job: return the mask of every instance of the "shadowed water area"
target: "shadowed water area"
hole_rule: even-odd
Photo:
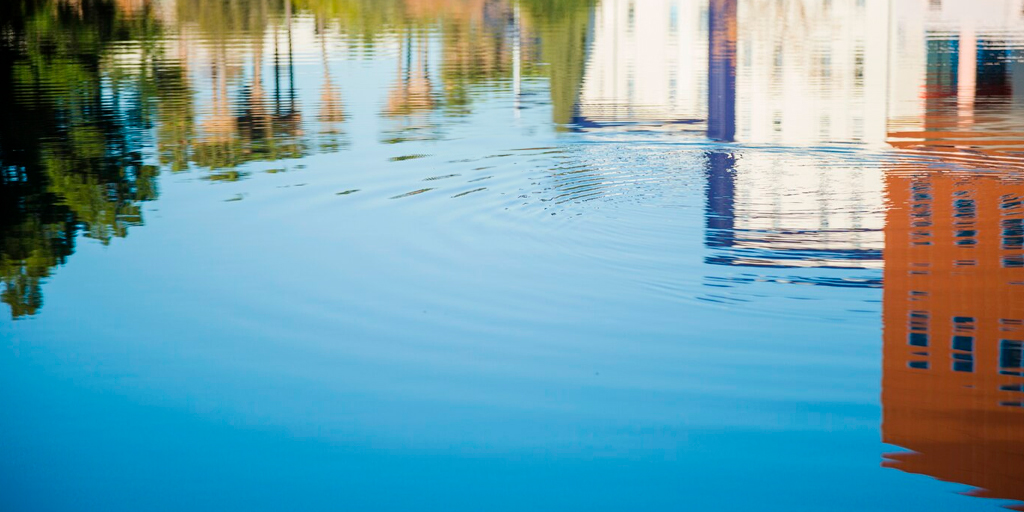
[[[662,510],[909,511],[1024,509],[1024,0],[9,0],[0,2],[0,456],[0,511],[273,510]]]

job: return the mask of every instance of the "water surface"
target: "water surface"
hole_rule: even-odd
[[[997,510],[1024,504],[1024,7],[1020,1],[492,0],[24,0],[0,6],[0,288],[6,309],[0,324],[0,506],[5,510],[885,510]]]

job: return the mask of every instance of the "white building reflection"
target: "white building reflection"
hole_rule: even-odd
[[[977,76],[986,74],[984,52],[1010,51],[1024,46],[1024,0],[997,0],[977,3],[967,0],[782,0],[603,0],[594,7],[588,41],[584,81],[576,109],[581,129],[620,124],[667,128],[680,123],[704,125],[708,117],[709,71],[709,5],[733,5],[735,58],[733,98],[735,105],[736,140],[749,143],[809,144],[850,140],[882,145],[895,130],[923,128],[930,91],[929,77],[944,60],[955,72],[951,82],[961,118],[969,123],[977,89]],[[1019,93],[1024,89],[1024,71],[1013,71]],[[1009,59],[1007,67],[1020,68],[1020,60]]]
[[[1002,155],[1021,150],[1022,142],[1005,137],[1007,132],[1024,132],[1024,120],[1013,117],[1024,104],[1024,0],[1006,0],[978,3],[965,0],[849,0],[603,0],[594,9],[582,88],[576,109],[576,130],[588,132],[627,128],[678,134],[755,144],[811,147],[804,161],[795,163],[791,153],[776,157],[768,150],[751,159],[722,147],[708,160],[707,244],[724,252],[714,260],[726,264],[881,268],[886,190],[884,176],[892,167],[875,161],[837,165],[842,155],[829,156],[836,143],[857,142],[882,150],[895,147],[921,151],[970,150]]]
[[[867,0],[856,2],[835,2],[815,0],[788,1],[747,0],[739,2],[739,26],[737,46],[737,122],[737,139],[749,142],[797,144],[857,140],[875,143],[885,142],[886,90],[889,9],[887,0]]]
[[[585,76],[579,101],[577,124],[591,127],[624,124],[661,125],[703,130],[707,112],[707,85],[708,49],[707,2],[700,0],[603,0],[595,8],[591,25]]]

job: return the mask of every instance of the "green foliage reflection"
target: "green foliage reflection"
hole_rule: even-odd
[[[595,0],[8,0],[0,3],[0,144],[0,292],[15,318],[36,313],[42,305],[41,285],[73,252],[80,235],[106,245],[144,222],[143,203],[157,199],[159,171],[182,172],[199,169],[210,182],[229,182],[253,176],[241,167],[251,162],[301,158],[315,151],[336,151],[348,147],[344,76],[331,72],[328,37],[343,41],[353,53],[395,60],[398,69],[377,113],[385,120],[379,139],[388,143],[441,138],[446,127],[471,114],[478,97],[513,88],[513,80],[549,76],[555,124],[571,123],[582,80],[588,22]],[[322,67],[318,98],[316,108],[304,117],[295,78],[296,40],[304,40],[309,57],[309,34],[295,35],[296,27],[312,28]]]
[[[72,253],[78,232],[104,243],[126,234],[129,227],[142,223],[141,202],[157,198],[156,168],[143,162],[141,139],[153,120],[147,108],[153,96],[150,47],[146,44],[160,36],[158,28],[145,16],[123,17],[112,3],[100,1],[62,2],[23,1],[5,5],[4,31],[14,36],[5,38],[0,49],[0,106],[5,113],[0,120],[0,271],[3,301],[10,306],[14,317],[33,314],[42,306],[41,282]],[[140,64],[134,73],[103,76],[100,70],[105,46],[116,39],[136,40]]]

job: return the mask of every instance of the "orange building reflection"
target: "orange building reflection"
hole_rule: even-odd
[[[884,283],[883,441],[912,451],[886,455],[888,467],[975,486],[975,495],[1024,501],[1024,372],[1021,349],[1024,339],[1024,267],[1021,262],[1024,213],[1024,180],[1007,172],[984,175],[932,170],[921,174],[892,174],[886,179],[891,207],[887,216]]]
[[[966,29],[951,38],[930,37],[927,43],[926,82],[921,93],[925,113],[915,131],[898,125],[888,133],[891,145],[903,149],[910,162],[928,153],[928,159],[898,165],[887,173],[886,184],[889,206],[886,217],[884,258],[883,441],[910,451],[886,454],[884,466],[972,486],[970,495],[1024,502],[1024,219],[1024,182],[1019,155],[1024,143],[1017,104],[1023,90],[1014,91],[1019,71],[1009,53]],[[1023,502],[1010,507],[1024,511]]]

